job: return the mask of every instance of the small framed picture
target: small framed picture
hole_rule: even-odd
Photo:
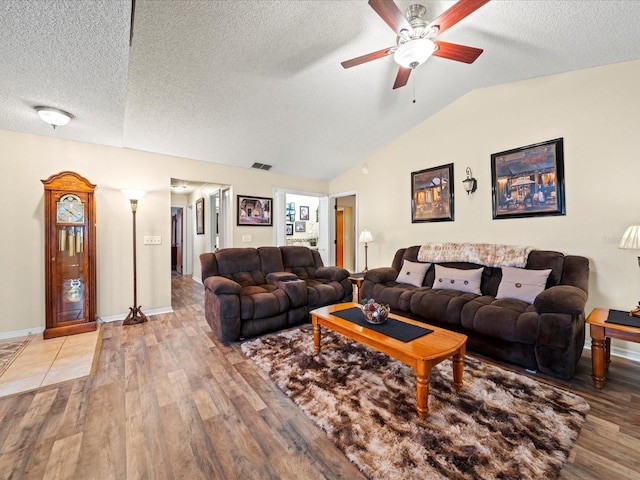
[[[264,197],[257,197],[241,195],[237,195],[237,226],[272,226],[272,218],[271,214],[272,206],[272,198]]]
[[[298,233],[302,232],[306,232],[306,222],[302,221],[296,221],[295,224],[295,232],[299,232]]]
[[[295,212],[293,211],[288,211],[286,215],[286,220],[289,222],[294,222],[295,220]]]
[[[492,202],[494,219],[542,216],[551,215],[565,215],[563,138],[552,140],[493,154],[491,156]]]
[[[199,198],[196,202],[196,234],[200,235],[204,233],[204,198]]]
[[[294,227],[293,223],[286,223],[286,235],[289,236],[293,235],[294,233]]]
[[[307,206],[300,206],[300,220],[309,220],[309,207]]]

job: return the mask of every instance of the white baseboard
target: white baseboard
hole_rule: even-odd
[[[147,310],[143,310],[143,312],[147,317],[161,314],[172,313],[173,311],[172,306],[168,306]],[[98,317],[98,321],[101,322],[106,323],[123,320],[125,319],[128,313],[117,314],[108,316],[102,316]]]
[[[44,331],[45,327],[41,325],[40,327],[36,327],[8,332],[4,332],[0,333],[0,340],[8,339],[27,336],[38,334],[40,334]]]

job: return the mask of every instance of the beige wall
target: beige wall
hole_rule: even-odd
[[[617,245],[626,227],[640,221],[640,199],[637,186],[640,175],[639,141],[640,113],[640,60],[482,89],[471,92],[329,183],[331,193],[357,189],[358,194],[359,224],[372,230],[375,240],[369,247],[369,267],[388,266],[397,248],[433,241],[462,241],[522,244],[589,257],[591,266],[588,311],[597,306],[628,309],[640,300],[640,272],[636,258],[640,251],[620,250]],[[490,154],[551,139],[564,137],[565,157],[566,216],[492,220]],[[454,162],[455,222],[411,224],[410,209],[410,172]],[[468,165],[478,181],[478,192],[468,197],[461,186]],[[368,164],[368,175],[363,174],[362,165]],[[407,103],[406,109],[421,107]]]
[[[132,216],[128,200],[120,192],[121,188],[133,187],[146,189],[148,193],[139,202],[137,217],[138,249],[138,302],[145,311],[161,310],[171,307],[170,279],[170,209],[171,205],[170,178],[190,178],[204,182],[233,185],[235,193],[270,197],[274,188],[300,189],[326,194],[328,186],[326,182],[318,182],[247,169],[230,167],[167,156],[0,130],[0,150],[2,157],[4,211],[0,246],[3,256],[0,284],[0,335],[10,332],[24,332],[43,327],[45,322],[44,299],[44,266],[43,187],[40,181],[62,170],[76,171],[98,186],[96,193],[97,229],[98,315],[102,317],[125,315],[132,302]],[[231,235],[237,239],[242,234],[252,234],[252,242],[246,246],[272,244],[272,228],[245,227],[237,233],[234,220]],[[162,244],[158,246],[141,245],[143,235],[162,235]],[[235,219],[235,204],[231,217]]]

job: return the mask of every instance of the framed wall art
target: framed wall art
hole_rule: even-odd
[[[492,203],[494,219],[527,217],[553,215],[565,215],[564,168],[563,139],[561,138],[497,153],[491,155]]]
[[[309,220],[309,207],[307,206],[300,206],[300,220]]]
[[[294,227],[293,223],[286,223],[286,235],[289,236],[293,235],[294,233]]]
[[[200,198],[195,202],[196,224],[196,234],[201,235],[199,234],[204,234],[204,198]]]
[[[306,232],[306,222],[302,221],[296,221],[295,224],[295,232],[299,232],[298,233],[302,232]]]
[[[237,195],[237,226],[272,226],[272,198]]]
[[[454,221],[454,196],[453,163],[449,164],[422,170],[411,173],[411,223],[427,222],[450,221]]]

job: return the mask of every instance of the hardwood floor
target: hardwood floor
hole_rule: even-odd
[[[245,358],[236,344],[226,346],[215,340],[204,318],[202,286],[188,278],[173,277],[173,313],[151,317],[146,324],[122,328],[121,322],[105,324],[97,374],[0,399],[0,479],[79,479],[218,479],[335,478],[358,479],[364,477],[275,385],[250,361]],[[585,351],[575,378],[568,382],[551,381],[586,397],[592,409],[560,478],[567,479],[640,479],[640,364],[614,357],[604,390],[596,392],[590,379],[590,352]]]

